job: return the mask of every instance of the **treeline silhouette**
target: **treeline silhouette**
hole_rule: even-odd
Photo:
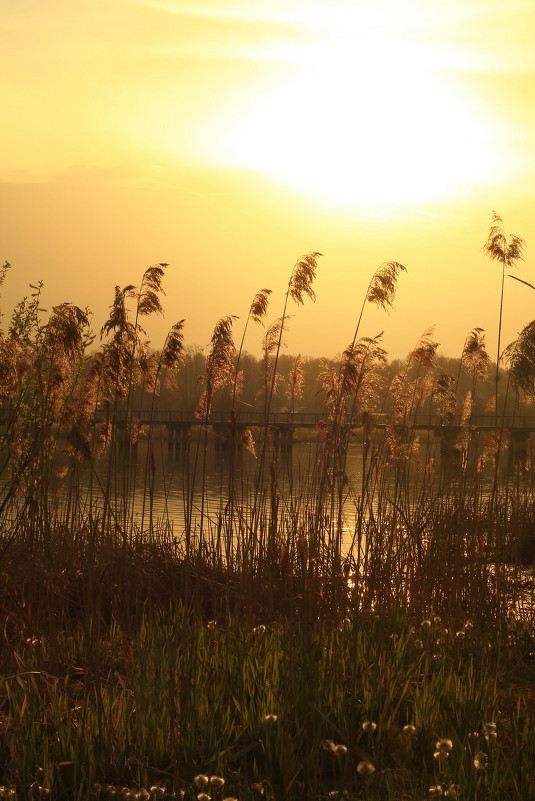
[[[307,412],[319,414],[325,412],[325,393],[322,384],[322,377],[327,367],[335,369],[341,358],[309,357],[279,354],[276,387],[272,404],[272,412]],[[494,407],[496,364],[489,361],[487,377],[480,377],[475,390],[473,377],[461,359],[438,354],[436,358],[435,377],[449,377],[456,385],[456,400],[460,406],[470,392],[473,416],[488,414]],[[172,385],[162,386],[158,406],[163,410],[195,411],[206,371],[206,355],[200,347],[190,346],[185,349],[183,361]],[[240,396],[235,401],[235,412],[244,411],[263,412],[265,407],[265,361],[245,351],[240,357]],[[391,389],[393,380],[405,369],[408,360],[398,359],[387,361],[381,371],[379,386],[380,395],[377,411],[390,413],[393,403]],[[515,397],[513,393],[506,393],[507,371],[500,368],[498,404],[501,413],[515,414]],[[213,411],[229,412],[232,407],[232,398],[227,388],[215,390],[212,402]],[[136,390],[133,406],[139,409],[149,409],[152,403],[152,395],[141,387]],[[535,415],[535,405],[531,399],[523,398],[522,414]]]

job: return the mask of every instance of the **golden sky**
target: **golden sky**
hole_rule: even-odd
[[[6,312],[39,278],[45,281],[44,306],[67,300],[94,311],[96,329],[102,324],[116,284],[136,283],[147,265],[168,261],[166,319],[150,328],[157,347],[171,323],[185,317],[187,344],[207,345],[215,320],[227,314],[239,315],[238,332],[253,296],[262,286],[273,289],[271,319],[280,316],[285,285],[297,256],[312,249],[323,253],[316,286],[317,303],[296,309],[286,338],[290,353],[332,356],[351,341],[356,317],[371,274],[385,260],[401,261],[409,272],[401,277],[394,311],[389,316],[368,307],[361,333],[373,336],[384,329],[384,343],[391,357],[404,357],[424,330],[433,325],[443,353],[457,356],[471,327],[484,327],[491,355],[495,350],[500,281],[499,267],[481,254],[494,208],[503,216],[507,230],[528,240],[527,254],[517,276],[535,284],[531,235],[535,206],[535,3],[531,0],[372,0],[194,0],[190,4],[164,0],[21,0],[3,5],[0,21],[0,95],[4,114],[0,134],[0,258],[14,265],[3,291]],[[503,340],[506,344],[533,317],[535,294],[521,283],[507,282]],[[245,346],[256,353],[261,335],[257,329]]]

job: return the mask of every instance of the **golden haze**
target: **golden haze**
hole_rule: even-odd
[[[1,256],[15,267],[4,285],[5,311],[40,278],[45,280],[45,306],[65,300],[93,309],[98,328],[112,299],[114,284],[135,283],[149,264],[163,260],[173,265],[167,276],[167,319],[150,332],[156,346],[174,319],[186,317],[186,341],[206,345],[216,318],[228,314],[244,315],[255,292],[264,285],[273,288],[271,316],[280,314],[281,297],[296,257],[310,249],[324,252],[317,281],[317,305],[301,308],[289,325],[288,346],[293,353],[332,355],[346,346],[369,278],[379,264],[393,258],[407,266],[391,316],[368,309],[363,332],[372,336],[382,330],[390,356],[403,357],[426,327],[434,324],[443,352],[458,356],[469,328],[485,327],[491,354],[496,338],[500,272],[478,252],[487,235],[492,209],[497,208],[509,230],[526,238],[529,250],[519,276],[534,284],[530,222],[533,218],[535,56],[532,46],[535,10],[530,2],[453,2],[443,6],[420,2],[232,2],[182,4],[168,0],[52,0],[46,5],[30,0],[4,9],[0,29],[4,109],[8,110],[0,136],[0,210],[3,227]],[[533,298],[528,288],[510,280],[506,292],[503,342],[508,342],[532,316]]]

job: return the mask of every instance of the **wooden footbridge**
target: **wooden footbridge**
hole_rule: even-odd
[[[231,440],[230,434],[231,426],[228,411],[212,411],[207,418],[197,418],[191,411],[165,410],[136,410],[127,416],[127,412],[117,411],[116,426],[124,430],[129,420],[136,419],[139,426],[164,429],[167,433],[168,449],[171,459],[187,446],[193,429],[200,426],[209,427],[215,435],[216,447],[224,448]],[[276,450],[291,451],[295,432],[301,430],[313,430],[327,421],[323,413],[301,411],[295,412],[287,411],[271,412],[267,418],[263,412],[240,411],[234,420],[235,441],[240,441],[245,430],[268,429]],[[383,430],[391,426],[402,439],[408,437],[413,431],[426,431],[441,439],[441,456],[447,460],[459,457],[459,450],[455,445],[458,436],[463,427],[457,423],[449,423],[439,416],[422,414],[413,416],[407,424],[393,422],[388,414],[379,414],[367,416],[366,413],[355,416],[345,430],[357,431],[365,426],[372,429]],[[514,464],[526,460],[531,433],[535,431],[535,416],[517,415],[499,415],[497,428],[495,415],[473,415],[468,422],[471,435],[505,429],[509,432],[509,461]],[[94,422],[99,422],[104,418],[98,415]]]

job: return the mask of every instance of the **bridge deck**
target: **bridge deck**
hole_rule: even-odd
[[[142,423],[170,427],[187,427],[208,424],[216,427],[230,424],[228,412],[212,411],[207,420],[196,418],[193,412],[173,410],[137,410],[130,414]],[[325,414],[310,412],[272,412],[268,418],[268,425],[283,428],[301,429],[314,428],[326,420]],[[395,428],[409,428],[413,430],[429,430],[449,432],[457,431],[462,427],[457,423],[446,423],[439,416],[422,415],[414,415],[408,424],[394,423]],[[498,428],[523,431],[527,434],[535,431],[535,416],[506,416],[498,419]],[[266,423],[265,413],[260,412],[240,411],[236,421],[237,428],[264,427]],[[474,415],[470,421],[470,426],[480,431],[488,431],[496,429],[494,415]],[[378,429],[383,429],[393,424],[388,414],[371,415],[370,421],[372,426]],[[350,428],[358,428],[363,426],[363,418],[360,413],[350,424]],[[117,422],[126,422],[127,416],[126,411],[118,411]],[[103,414],[96,415],[95,422],[103,421]]]

